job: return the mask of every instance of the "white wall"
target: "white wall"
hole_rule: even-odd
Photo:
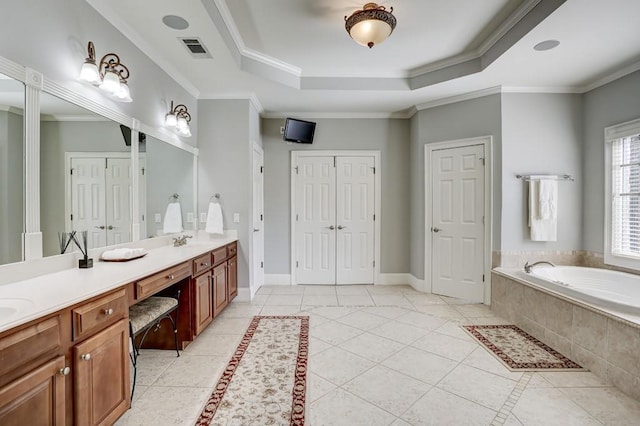
[[[640,71],[633,73],[584,94],[583,118],[583,132],[584,136],[583,163],[584,174],[582,218],[582,233],[584,234],[583,249],[600,253],[604,252],[604,128],[634,119],[640,118]]]
[[[501,195],[501,96],[497,94],[484,97],[432,108],[420,111],[411,118],[411,126],[410,169],[411,173],[410,224],[410,273],[417,278],[424,279],[425,257],[424,251],[425,237],[425,224],[424,175],[425,171],[424,158],[424,144],[489,135],[493,136],[494,193],[493,216],[493,250],[500,249],[500,219],[502,202]]]
[[[291,144],[284,142],[279,128],[284,125],[284,119],[262,119],[262,125],[265,171],[264,175],[265,193],[264,201],[265,209],[265,272],[269,274],[290,274],[290,215],[291,197],[290,192],[291,150],[381,150],[382,207],[381,216],[381,259],[380,272],[385,273],[406,273],[409,269],[409,166],[409,121],[396,119],[322,119],[304,118],[317,123],[313,145]]]
[[[501,251],[516,251],[580,250],[582,246],[582,187],[583,183],[582,166],[582,96],[573,94],[537,94],[507,93],[502,95],[502,200],[509,207],[502,210],[502,234]],[[558,181],[558,233],[556,242],[545,242],[531,241],[528,226],[528,184],[514,176],[518,174],[569,174],[574,176],[575,181]]]

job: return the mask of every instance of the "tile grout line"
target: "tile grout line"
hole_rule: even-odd
[[[523,375],[520,379],[515,387],[490,424],[492,426],[498,426],[503,425],[513,409],[520,398],[527,385],[533,376],[533,372],[527,371]]]

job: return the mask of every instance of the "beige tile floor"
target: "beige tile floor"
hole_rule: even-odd
[[[501,425],[640,425],[640,404],[589,372],[511,372],[461,330],[459,324],[505,323],[484,305],[470,305],[460,300],[419,293],[406,286],[293,286],[262,287],[252,303],[232,303],[178,359],[172,351],[144,351],[139,361],[138,383],[132,408],[118,421],[117,425],[193,425],[220,374],[247,327],[253,315],[302,314],[310,316],[310,352],[307,388],[307,425]]]

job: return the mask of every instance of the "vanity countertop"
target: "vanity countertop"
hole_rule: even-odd
[[[104,262],[94,258],[94,267],[89,269],[74,268],[48,274],[25,280],[0,285],[0,332],[1,332],[62,309],[130,283],[238,240],[235,236],[211,240],[189,240],[187,244],[181,247],[165,246],[149,250],[147,256],[126,262]]]

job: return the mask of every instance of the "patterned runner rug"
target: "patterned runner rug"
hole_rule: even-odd
[[[583,370],[581,366],[556,351],[514,325],[466,325],[461,327],[498,359],[511,371],[529,371],[562,370],[578,371]]]
[[[195,425],[304,425],[305,413],[306,378],[308,350],[309,316],[255,316],[219,380]]]

